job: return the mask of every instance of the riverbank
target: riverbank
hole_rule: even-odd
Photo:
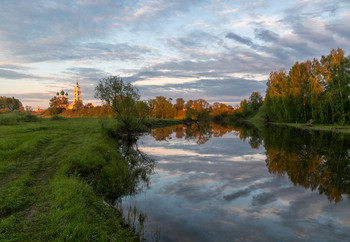
[[[13,241],[31,240],[36,241],[66,240],[85,241],[108,241],[112,240],[123,241],[131,241],[139,239],[132,229],[127,225],[119,212],[106,203],[131,192],[133,183],[127,163],[119,152],[118,143],[103,132],[101,122],[105,125],[115,125],[115,119],[81,118],[76,118],[26,119],[16,122],[12,115],[5,125],[0,125],[1,138],[0,143],[0,240]],[[164,125],[170,121],[151,121],[149,125]],[[8,117],[2,116],[3,121]]]
[[[294,127],[306,130],[312,130],[321,131],[334,132],[341,133],[350,134],[350,125],[343,125],[345,126],[334,124],[323,124],[303,123],[285,123],[273,122],[269,122],[269,124],[278,125],[283,125],[287,126]],[[253,124],[259,128],[265,126],[266,122],[264,118],[265,117],[265,113],[264,106],[262,106],[257,114],[253,116],[248,118],[246,121]]]
[[[312,130],[321,131],[334,132],[341,133],[350,134],[350,126],[348,125],[344,125],[344,126],[332,124],[333,125],[315,124],[297,123],[277,123],[273,122],[270,124],[279,125],[285,125],[287,126],[294,127],[306,130]]]

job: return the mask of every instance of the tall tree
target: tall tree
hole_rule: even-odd
[[[129,134],[131,134],[140,127],[143,123],[145,117],[139,117],[138,106],[137,104],[140,98],[140,96],[137,88],[136,88],[129,83],[125,83],[119,76],[111,76],[109,77],[100,79],[99,84],[95,88],[95,97],[100,99],[106,104],[111,107],[114,113],[116,118],[121,122],[121,130]]]

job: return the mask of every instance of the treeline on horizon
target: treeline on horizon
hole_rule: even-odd
[[[0,96],[0,113],[4,113],[18,111],[24,111],[23,105],[22,104],[20,100],[13,97],[10,97]]]
[[[339,48],[337,50],[332,49],[328,56],[322,56],[319,60],[315,58],[311,61],[309,60],[300,63],[296,62],[288,72],[282,70],[271,72],[267,83],[267,87],[264,105],[266,108],[266,118],[268,121],[289,122],[310,122],[330,124],[336,123],[341,124],[349,123],[350,111],[350,56],[346,57],[344,51]]]
[[[211,105],[205,99],[190,100],[186,101],[182,98],[177,98],[173,105],[173,99],[161,96],[145,101],[137,100],[137,113],[148,118],[165,119],[180,119],[203,120],[232,121],[246,119],[256,114],[260,109],[265,121],[286,122],[337,124],[348,124],[350,119],[350,56],[346,57],[344,51],[338,47],[337,51],[333,48],[327,56],[322,56],[319,60],[315,58],[311,61],[297,62],[291,68],[288,73],[283,69],[271,72],[267,82],[267,88],[265,98],[261,96],[259,92],[252,92],[248,100],[244,99],[235,107],[217,102]],[[112,116],[113,112],[110,105],[99,106],[95,107],[81,105],[73,110],[67,110],[51,99],[48,115],[61,114],[68,117],[83,116]],[[14,98],[0,97],[0,112],[11,112],[15,110],[24,111],[21,102]],[[115,78],[123,84],[122,80],[118,75],[109,79]]]
[[[259,92],[253,92],[248,100],[244,100],[244,105],[238,106],[234,108],[230,105],[227,105],[223,103],[216,102],[211,105],[210,103],[203,99],[190,100],[186,101],[182,98],[177,98],[173,104],[173,98],[169,98],[162,96],[156,96],[156,98],[145,101],[138,100],[136,106],[138,117],[142,117],[147,116],[148,118],[159,119],[176,119],[199,120],[206,120],[213,119],[219,121],[226,119],[235,119],[244,117],[249,114],[257,111],[263,102],[263,99]],[[50,106],[46,112],[52,115],[59,114],[63,116],[70,117],[89,116],[87,117],[100,116],[113,116],[113,105],[106,103],[103,105],[94,107],[85,105],[76,106],[71,110],[65,110],[66,103],[62,104],[62,100],[54,97],[50,100]],[[121,78],[117,77],[121,82],[122,82]],[[109,77],[113,79],[115,77]]]

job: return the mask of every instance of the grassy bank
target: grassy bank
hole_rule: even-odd
[[[175,119],[149,119],[147,123],[147,126],[151,128],[159,128],[174,125],[182,124],[183,122],[183,120]]]
[[[49,241],[56,240],[63,241],[67,240],[82,241],[128,241],[137,240],[137,236],[125,225],[120,214],[105,203],[107,199],[111,200],[127,193],[131,182],[127,163],[119,153],[117,143],[101,132],[100,120],[91,118],[61,119],[40,119],[40,121],[17,121],[12,117],[7,117],[0,115],[0,120],[13,120],[0,125],[0,241]],[[113,122],[112,119],[105,122]]]
[[[302,123],[286,123],[270,122],[270,124],[277,125],[284,125],[292,127],[294,127],[307,130],[313,130],[324,131],[333,132],[346,133],[350,134],[350,125],[325,124]],[[260,127],[264,126],[265,124],[265,114],[266,116],[265,107],[263,106],[259,109],[258,113],[253,116],[248,118],[246,121],[247,121],[254,124],[255,126]]]
[[[333,124],[331,125],[322,124],[318,124],[294,123],[273,123],[271,124],[278,125],[285,125],[302,129],[309,130],[316,130],[321,131],[334,132],[350,134],[350,126],[348,125],[343,125],[345,126]]]

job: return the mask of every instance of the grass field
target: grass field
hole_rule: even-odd
[[[79,241],[129,241],[138,240],[138,238],[123,221],[122,217],[117,211],[106,204],[106,199],[113,199],[126,193],[130,184],[128,166],[126,162],[119,153],[117,143],[102,132],[100,119],[88,118],[62,119],[58,118],[48,119],[26,119],[16,120],[15,116],[0,114],[0,241],[64,241],[68,240]],[[114,122],[110,119],[103,122]]]

